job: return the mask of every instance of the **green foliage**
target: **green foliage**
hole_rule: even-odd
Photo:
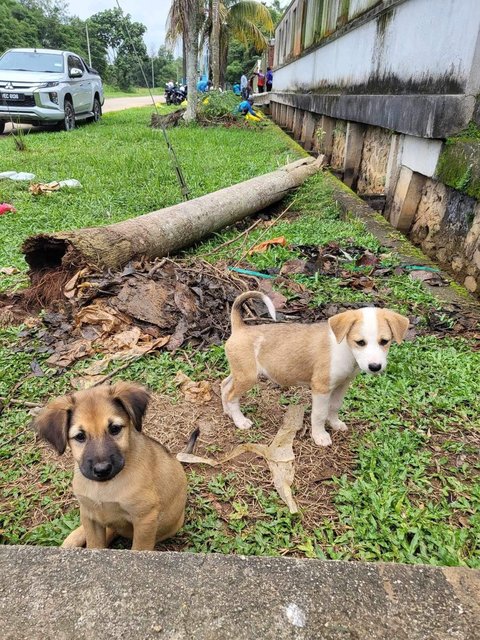
[[[448,139],[440,156],[436,172],[440,180],[449,186],[470,196],[480,200],[480,128],[472,121],[463,131]]]
[[[204,97],[199,105],[199,113],[203,115],[207,118],[220,118],[225,115],[234,113],[234,112],[240,101],[240,98],[230,91],[221,92],[219,91],[210,91],[205,99]]]
[[[72,50],[88,61],[86,26],[88,24],[92,65],[102,76],[105,80],[124,90],[128,90],[133,86],[145,86],[145,81],[134,50],[136,50],[149,82],[151,77],[151,60],[148,56],[143,38],[146,28],[143,24],[133,21],[129,14],[125,15],[117,8],[111,9],[96,13],[86,21],[67,15],[64,3],[59,0],[0,0],[0,53],[9,48],[18,47],[40,47]],[[181,73],[178,62],[164,47],[160,48],[154,60],[154,74],[158,85],[163,85],[167,80],[180,78]],[[127,28],[131,37],[125,36]]]
[[[21,47],[36,47],[66,49],[71,50],[81,55],[87,60],[87,44],[85,28],[85,22],[75,17],[70,17],[66,13],[64,4],[55,0],[25,0],[21,2],[17,0],[0,0],[0,55],[5,49]],[[90,33],[90,42],[92,57],[92,64],[100,73],[104,73],[107,65],[105,49],[94,33]]]
[[[250,75],[256,64],[258,59],[258,54],[252,46],[247,47],[232,37],[229,42],[228,54],[226,62],[226,69],[225,78],[226,82],[233,84],[240,81],[240,77],[244,73],[248,76]]]

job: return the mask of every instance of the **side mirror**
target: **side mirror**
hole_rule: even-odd
[[[69,75],[72,78],[79,78],[83,76],[83,71],[80,69],[75,67],[71,69]]]

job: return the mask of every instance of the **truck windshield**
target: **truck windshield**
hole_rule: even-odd
[[[0,70],[26,71],[50,73],[62,73],[64,69],[63,55],[59,54],[32,52],[27,52],[11,51],[5,53],[0,59]]]

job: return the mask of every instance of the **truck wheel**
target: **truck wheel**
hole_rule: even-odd
[[[93,121],[97,123],[100,119],[102,115],[101,105],[99,99],[95,96],[93,103],[93,107],[92,112],[93,110]]]
[[[64,102],[64,119],[62,123],[62,128],[66,131],[72,131],[75,127],[75,113],[73,105],[70,100],[66,99]]]
[[[4,121],[0,121],[0,134],[2,134],[4,132],[5,128],[5,123]]]

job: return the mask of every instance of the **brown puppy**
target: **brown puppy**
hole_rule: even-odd
[[[325,428],[326,422],[335,430],[347,430],[346,424],[339,419],[338,413],[349,384],[359,371],[375,374],[381,373],[386,367],[388,350],[393,340],[399,343],[403,340],[409,325],[409,319],[391,310],[371,307],[344,312],[329,318],[328,322],[311,324],[268,324],[249,326],[243,322],[240,310],[242,303],[249,298],[259,299],[264,302],[272,318],[275,319],[275,309],[271,300],[262,293],[253,291],[242,294],[234,302],[231,313],[232,334],[226,342],[225,349],[230,367],[230,374],[222,383],[222,400],[224,412],[231,417],[237,427],[243,429],[249,428],[253,423],[242,414],[239,403],[241,396],[256,384],[258,377],[265,377],[282,386],[309,386],[312,393],[312,436],[317,445],[328,446],[332,441]]]
[[[112,386],[104,385],[59,398],[50,403],[35,419],[34,425],[39,436],[50,443],[61,455],[69,445],[75,461],[73,490],[80,504],[81,525],[67,537],[62,546],[69,547],[105,548],[117,534],[133,539],[132,550],[152,550],[157,542],[173,536],[183,525],[187,491],[186,476],[180,463],[158,442],[141,433],[142,420],[150,398],[148,391],[139,385],[122,382]]]

